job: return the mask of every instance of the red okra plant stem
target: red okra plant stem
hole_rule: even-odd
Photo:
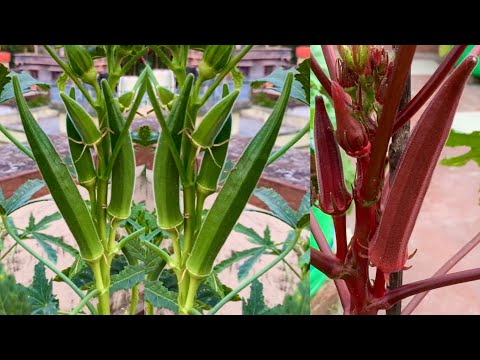
[[[416,294],[429,291],[435,289],[471,281],[480,280],[480,268],[479,268],[438,276],[404,285],[389,292],[382,298],[374,301],[367,306],[367,310],[387,309],[397,302],[401,300]]]
[[[337,259],[331,256],[321,252],[313,248],[311,250],[311,262],[313,266],[321,271],[329,277],[334,279],[338,277],[342,274],[343,270],[343,264]]]
[[[346,257],[348,248],[347,240],[346,227],[346,218],[345,214],[343,215],[333,217],[334,226],[335,230],[336,242],[336,255],[339,260],[344,261]]]
[[[468,45],[456,45],[450,52],[427,82],[403,110],[400,111],[395,120],[393,133],[397,132],[406,122],[412,118],[415,114],[426,102],[438,88],[452,70],[456,62],[460,57]]]
[[[404,45],[399,48],[393,67],[392,75],[388,80],[388,85],[385,99],[388,99],[383,108],[378,124],[378,128],[376,136],[372,146],[370,163],[367,171],[366,178],[360,191],[360,199],[363,206],[368,206],[377,201],[384,176],[385,159],[392,132],[394,121],[405,85],[416,48],[416,45]]]
[[[321,68],[315,57],[311,56],[311,68],[314,74],[319,81],[327,93],[331,96],[331,82],[327,76]]]
[[[465,245],[436,272],[433,276],[434,277],[440,276],[446,274],[461,260],[480,243],[480,232],[474,238]],[[429,293],[426,291],[415,295],[402,312],[402,315],[410,315],[425,297]]]
[[[319,226],[312,211],[310,211],[310,224],[311,232],[319,248],[323,253],[333,255],[333,253],[329,246],[327,241],[324,236],[322,231]]]

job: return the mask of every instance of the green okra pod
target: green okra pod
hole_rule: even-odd
[[[128,218],[130,214],[135,184],[135,156],[132,141],[129,133],[124,140],[112,168],[111,181],[111,193],[110,202],[108,208],[108,213],[115,218],[120,219],[124,219]],[[103,79],[101,84],[105,100],[109,125],[111,132],[111,144],[112,152],[116,145],[121,132],[125,124],[125,120],[120,109],[118,104],[115,100],[106,79]]]
[[[275,142],[287,107],[293,80],[293,74],[289,73],[286,80],[283,91],[277,102],[271,115],[262,128],[250,142],[240,158],[234,169],[229,175],[222,189],[205,219],[186,265],[189,272],[195,279],[208,276],[212,270],[214,261],[242,212],[250,197],[263,171]]]
[[[37,164],[54,200],[77,243],[82,257],[86,261],[93,262],[101,257],[103,253],[103,248],[94,224],[86,205],[69,173],[67,167],[62,161],[48,137],[38,124],[31,113],[23,96],[18,79],[15,75],[13,78],[13,84],[17,105],[26,136]]]
[[[63,101],[66,108],[67,112],[71,119],[73,124],[81,138],[84,145],[89,146],[97,144],[101,140],[102,136],[100,131],[95,123],[93,119],[83,107],[77,102],[62,92],[60,95]]]
[[[153,186],[155,201],[157,212],[157,219],[159,227],[164,230],[171,230],[180,227],[183,222],[183,216],[180,207],[180,200],[179,173],[173,157],[171,153],[164,133],[162,133],[159,138],[155,155],[153,171]],[[193,76],[191,73],[186,79],[181,92],[174,104],[172,110],[169,114],[166,122],[174,142],[177,149],[180,149],[182,137],[180,133],[184,128],[187,111],[187,107],[193,82]]]
[[[231,135],[232,117],[230,114],[217,137],[215,139],[215,143],[223,145],[212,148],[210,152],[205,152],[201,165],[199,173],[197,177],[196,184],[197,191],[206,197],[216,192],[220,176],[226,159],[228,148],[228,141]],[[228,86],[224,84],[223,93],[223,97],[228,96]]]
[[[225,97],[210,109],[204,117],[198,127],[194,131],[191,137],[194,144],[201,149],[205,149],[213,147],[215,144],[214,142],[224,125],[231,112],[234,105],[235,101],[239,94],[238,90],[232,91],[232,93]]]
[[[70,152],[72,161],[76,170],[79,184],[87,189],[90,189],[95,186],[97,176],[90,150],[81,144],[82,140],[71,120],[71,119],[67,112],[66,121],[66,127]],[[75,88],[72,86],[69,96],[73,99],[75,99]]]

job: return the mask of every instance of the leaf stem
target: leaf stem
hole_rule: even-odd
[[[476,247],[480,242],[480,232],[475,237],[466,244],[454,255],[432,276],[435,277],[440,276],[446,274],[462,259]],[[426,291],[415,295],[402,312],[402,315],[410,315],[425,297],[429,293]]]
[[[129,315],[135,315],[136,313],[136,308],[138,304],[139,300],[139,284],[137,284],[133,286],[131,290],[131,299]]]
[[[129,242],[133,240],[146,231],[146,228],[142,228],[142,229],[137,230],[124,238],[118,243],[114,250],[114,254],[115,253],[119,251]]]
[[[90,299],[97,296],[100,292],[100,290],[98,289],[94,289],[94,290],[87,294],[81,301],[69,314],[70,315],[77,315],[80,310],[83,309],[83,308]]]
[[[150,249],[162,258],[168,265],[172,267],[172,261],[170,257],[170,255],[160,248],[152,243],[147,241],[144,241],[143,243],[146,247]]]
[[[295,237],[289,246],[275,259],[261,270],[245,280],[227,295],[219,302],[209,311],[208,315],[213,315],[219,311],[222,307],[236,295],[245,288],[280,262],[292,251],[297,243],[301,233],[302,229],[295,229]]]
[[[267,167],[277,160],[279,158],[284,154],[294,145],[308,132],[310,128],[310,124],[308,122],[302,129],[285,144],[279,149],[274,153],[270,155],[270,156],[265,167]]]
[[[33,160],[35,160],[32,152],[26,147],[17,139],[0,123],[0,132],[2,132],[13,144],[17,146],[17,148],[21,151],[27,156]]]

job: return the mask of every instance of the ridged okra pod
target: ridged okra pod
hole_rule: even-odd
[[[90,150],[81,144],[82,140],[71,120],[71,119],[67,112],[66,119],[66,127],[71,158],[77,173],[77,176],[79,184],[87,189],[92,189],[95,185],[97,176]],[[75,88],[72,86],[69,96],[73,99],[75,99]]]
[[[95,123],[93,119],[83,107],[77,102],[62,92],[60,95],[63,101],[66,108],[67,112],[71,119],[73,124],[81,138],[84,145],[89,146],[97,144],[101,139],[102,135],[99,129]]]
[[[132,141],[129,133],[123,140],[118,154],[112,167],[111,182],[111,193],[110,202],[108,208],[108,213],[115,218],[120,219],[126,219],[130,214],[135,182],[135,156]],[[106,105],[109,126],[111,131],[111,142],[112,152],[116,145],[121,132],[125,124],[125,120],[120,109],[118,104],[115,100],[108,84],[108,81],[104,79],[101,83]]]
[[[197,177],[196,185],[197,191],[206,197],[216,192],[220,176],[224,165],[228,150],[228,141],[231,135],[232,119],[231,113],[227,118],[227,119],[220,132],[215,139],[215,144],[223,144],[219,146],[212,147],[211,151],[204,154],[199,173]],[[228,96],[228,86],[224,84],[223,93],[223,97]]]
[[[154,195],[157,212],[157,220],[160,228],[166,230],[171,230],[180,227],[183,222],[183,215],[180,209],[180,202],[179,173],[164,133],[162,133],[159,138],[155,155],[153,171],[153,185]],[[193,75],[190,74],[186,79],[181,92],[168,116],[166,122],[176,147],[179,150],[181,146],[182,135],[180,133],[184,128],[189,98],[193,82]]]
[[[211,273],[214,261],[225,242],[247,203],[267,163],[269,156],[274,145],[287,107],[293,80],[293,74],[289,73],[286,80],[283,91],[276,104],[272,113],[262,128],[250,142],[233,170],[229,175],[217,198],[209,212],[200,230],[196,241],[186,265],[190,275],[196,278],[206,277]]]
[[[66,222],[79,247],[80,253],[83,259],[87,261],[92,262],[100,258],[103,253],[103,248],[94,224],[86,205],[79,192],[66,166],[62,161],[48,137],[38,124],[31,113],[23,96],[18,79],[15,75],[13,78],[13,85],[18,108],[19,112],[26,136],[37,164],[51,194],[59,210]]]
[[[232,93],[225,97],[210,109],[204,117],[198,127],[193,132],[191,137],[194,144],[201,149],[208,149],[214,146],[214,142],[224,125],[231,112],[236,99],[239,95],[239,91],[235,89]]]

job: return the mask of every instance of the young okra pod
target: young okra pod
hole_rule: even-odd
[[[103,248],[94,224],[86,205],[79,192],[66,166],[62,161],[48,137],[38,124],[31,113],[23,96],[18,79],[15,75],[13,78],[13,84],[17,105],[26,136],[38,167],[47,186],[59,210],[66,222],[79,247],[80,253],[82,257],[85,261],[92,262],[100,258],[103,253]]]
[[[203,58],[199,65],[199,78],[206,80],[212,79],[226,67],[230,59],[234,49],[234,45],[208,45],[204,51]]]
[[[232,91],[232,93],[225,97],[209,110],[202,120],[199,126],[194,131],[191,136],[193,144],[202,149],[208,149],[214,146],[214,142],[224,125],[233,108],[235,101],[239,94],[238,90]]]
[[[197,191],[206,197],[216,192],[218,183],[225,161],[228,149],[228,141],[231,135],[232,117],[233,116],[229,115],[222,129],[216,138],[215,143],[223,145],[213,147],[211,151],[204,154],[199,173],[197,177],[196,184]],[[228,96],[228,86],[224,84],[223,93],[223,97]]]
[[[71,120],[71,119],[67,112],[66,121],[66,127],[71,158],[77,173],[77,176],[79,184],[87,189],[91,189],[95,184],[97,175],[94,166],[92,157],[89,149],[82,144],[82,140]],[[75,88],[72,87],[69,94],[72,99],[75,99]]]
[[[234,169],[229,175],[217,198],[205,219],[199,231],[198,236],[186,265],[191,276],[198,278],[206,277],[211,273],[214,261],[242,212],[263,171],[275,142],[287,107],[293,80],[293,74],[289,73],[286,80],[283,91],[276,104],[272,113],[261,129],[251,141],[240,158]]]
[[[97,144],[101,140],[102,136],[101,132],[96,125],[93,119],[83,107],[77,102],[62,92],[60,95],[63,101],[67,111],[77,131],[81,138],[84,145],[89,146]]]
[[[171,230],[180,227],[183,222],[183,216],[180,207],[180,203],[179,172],[168,145],[165,134],[162,132],[159,138],[155,154],[153,172],[153,185],[154,195],[157,212],[157,219],[159,227],[164,230]],[[180,93],[166,121],[168,127],[174,142],[177,149],[180,149],[182,137],[180,133],[183,128],[184,129],[188,103],[194,77],[191,73],[187,77]]]
[[[93,60],[91,56],[88,52],[83,46],[79,45],[65,45],[64,47],[66,56],[68,60],[70,67],[75,75],[79,77],[82,81],[90,85],[94,86],[97,77],[97,73],[94,67]]]
[[[115,218],[120,219],[124,219],[128,218],[130,214],[135,182],[135,158],[133,146],[130,133],[123,140],[118,154],[112,167],[111,182],[111,193],[110,202],[108,208],[108,213]],[[115,100],[106,79],[103,79],[101,84],[105,100],[109,125],[111,132],[111,142],[112,152],[116,145],[123,128],[125,124],[125,120],[120,109],[118,104]]]

